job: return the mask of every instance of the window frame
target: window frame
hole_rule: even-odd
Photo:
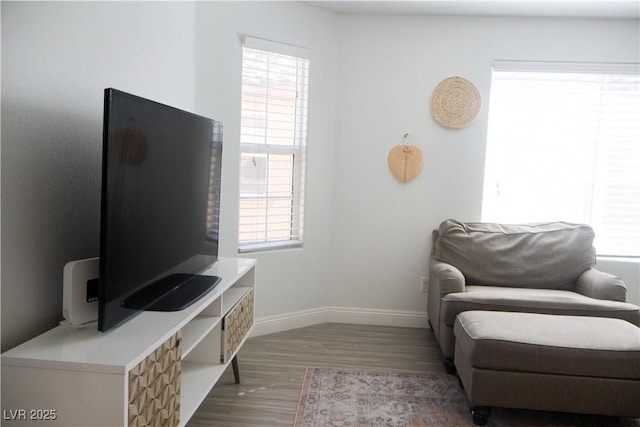
[[[241,106],[240,165],[238,249],[239,253],[291,248],[299,248],[303,247],[304,218],[306,149],[308,136],[308,120],[310,51],[305,48],[253,37],[246,35],[243,39],[243,50],[242,73],[243,77]],[[256,114],[244,106],[246,65],[245,58],[248,49],[255,55],[264,55],[264,59],[268,61],[278,56],[291,57],[295,62],[295,77],[296,93],[294,98],[287,98],[288,102],[295,101],[294,114],[289,116],[292,120],[293,129],[287,139],[290,143],[282,144],[270,143],[269,101],[271,96],[268,91],[269,85],[274,83],[269,74],[261,88],[268,92],[260,98],[265,104],[265,122],[259,126],[245,125],[243,118]],[[246,155],[264,156],[266,160],[264,187],[265,194],[250,193],[242,194],[246,186],[243,182],[243,163],[246,159]],[[269,178],[274,171],[269,159],[273,156],[290,156],[291,178],[290,190],[284,195],[270,195]],[[269,217],[270,202],[290,200],[290,210],[288,224],[288,238],[269,238],[269,231],[273,232],[276,227],[273,217]],[[243,206],[243,202],[252,201],[259,205],[262,201],[265,205],[264,230],[257,230],[260,224],[258,207],[255,208],[256,218],[256,230],[246,231],[247,226],[243,225],[243,220],[251,217]],[[262,140],[249,142],[245,141],[243,129],[260,129],[264,131],[263,135],[250,138]],[[243,232],[254,234],[256,238],[252,239],[243,238]],[[262,233],[262,237],[257,239],[258,233]],[[280,231],[287,232],[286,226]]]

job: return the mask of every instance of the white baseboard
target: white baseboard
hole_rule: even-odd
[[[354,307],[334,307],[323,307],[258,318],[255,321],[251,336],[257,336],[290,330],[323,323],[337,323],[358,324],[422,328],[428,328],[427,312],[360,308]]]

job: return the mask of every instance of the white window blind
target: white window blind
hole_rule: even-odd
[[[285,247],[300,246],[303,240],[305,154],[307,135],[308,82],[309,70],[309,52],[303,48],[245,36],[243,51],[241,118],[241,141],[239,232],[239,252]]]
[[[511,223],[560,220],[590,224],[596,233],[595,245],[598,255],[627,256],[640,256],[640,87],[639,68],[637,64],[576,64],[496,62],[493,67],[485,173],[482,220]]]

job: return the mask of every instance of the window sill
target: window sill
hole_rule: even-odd
[[[596,255],[596,259],[598,260],[607,261],[622,262],[633,263],[639,263],[640,261],[640,257],[636,256],[624,256],[602,255]]]
[[[244,253],[259,252],[280,250],[287,249],[291,249],[302,248],[302,241],[296,240],[290,240],[292,241],[269,242],[263,243],[249,244],[243,245],[238,247],[238,253]]]

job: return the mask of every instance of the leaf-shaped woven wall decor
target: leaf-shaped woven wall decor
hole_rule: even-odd
[[[408,144],[396,145],[391,149],[388,155],[388,165],[391,172],[398,180],[404,183],[409,182],[420,174],[423,166],[423,157],[422,152],[418,147]]]

